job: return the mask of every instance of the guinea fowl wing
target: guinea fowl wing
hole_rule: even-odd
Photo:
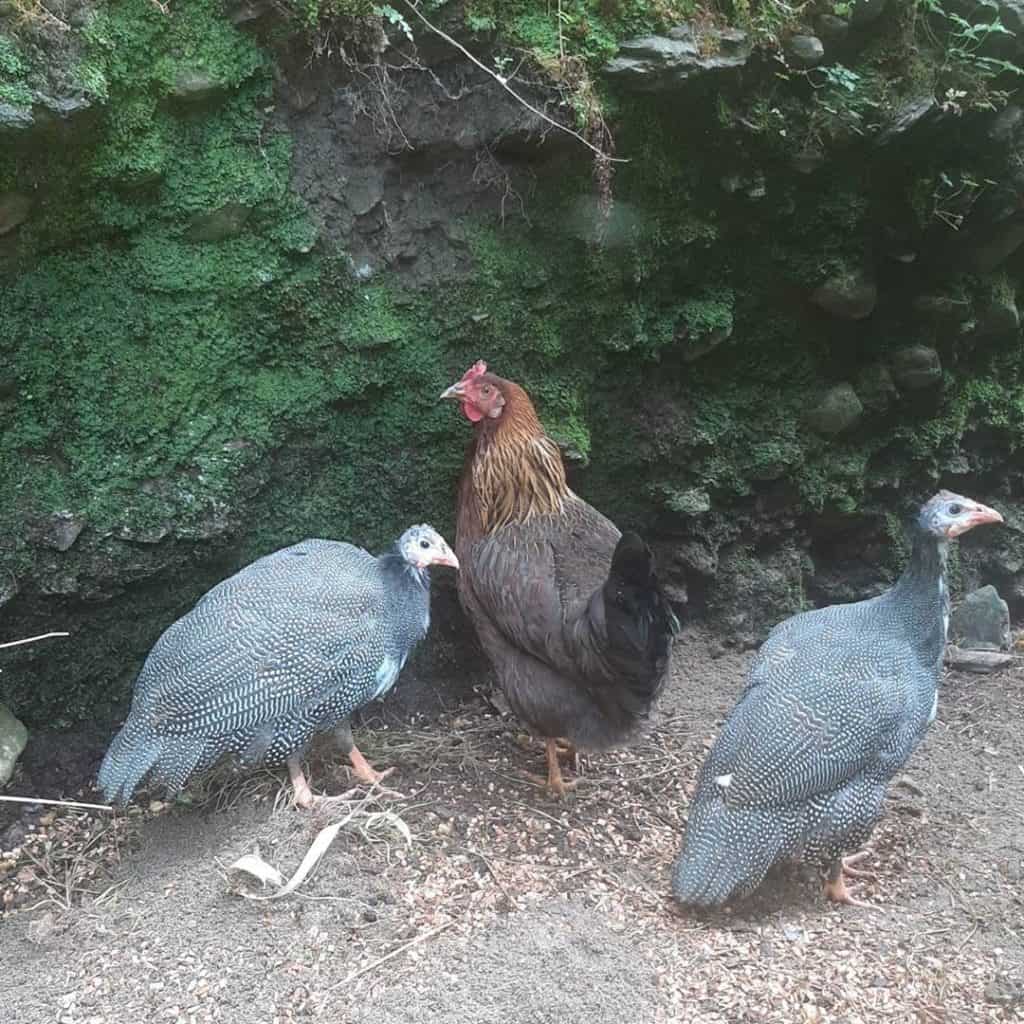
[[[261,725],[313,710],[342,686],[352,690],[351,707],[357,707],[383,662],[385,593],[382,581],[371,569],[372,557],[350,547],[353,557],[338,561],[338,550],[316,551],[311,546],[298,545],[260,560],[211,590],[190,613],[167,630],[148,657],[137,687],[138,708],[155,734],[221,736],[242,730],[258,730]]]
[[[803,802],[834,791],[862,773],[883,774],[900,763],[907,742],[906,725],[913,716],[912,691],[905,684],[907,673],[918,667],[904,641],[845,627],[839,616],[810,613],[798,634],[791,629],[774,632],[762,647],[748,677],[746,692],[727,722],[702,773],[701,790],[715,787],[729,806],[778,807]]]

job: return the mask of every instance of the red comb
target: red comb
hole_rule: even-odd
[[[482,360],[478,360],[463,374],[462,381],[467,381],[477,377],[487,372],[487,364]]]

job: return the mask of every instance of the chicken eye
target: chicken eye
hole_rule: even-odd
[[[424,539],[420,541],[420,547],[423,549],[428,549],[430,545],[427,540]]]
[[[490,394],[492,388],[488,385],[484,385],[481,390],[482,395],[486,396]]]
[[[948,508],[949,515],[957,516],[961,514],[963,510],[962,506],[956,503],[952,503]]]

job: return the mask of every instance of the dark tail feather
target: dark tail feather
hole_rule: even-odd
[[[680,625],[657,578],[652,551],[636,533],[628,532],[622,535],[613,555],[608,578],[603,589],[608,645],[607,658],[645,710],[662,685],[673,638],[679,631]]]
[[[142,779],[162,755],[161,738],[139,730],[129,721],[118,732],[107,751],[98,774],[98,784],[107,801],[124,806]]]
[[[700,907],[720,906],[731,898],[749,893],[762,881],[770,868],[783,853],[784,840],[777,811],[770,808],[730,808],[716,792],[702,796],[699,791],[691,807],[684,848],[673,870],[672,888],[675,898],[682,904]]]

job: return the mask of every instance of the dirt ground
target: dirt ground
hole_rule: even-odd
[[[504,1024],[664,1022],[974,1022],[1024,1020],[1024,656],[1010,670],[991,676],[946,675],[936,723],[893,790],[868,863],[879,878],[856,889],[878,909],[839,908],[824,901],[815,871],[798,868],[771,878],[752,901],[702,918],[678,911],[669,897],[669,874],[683,834],[687,799],[708,742],[738,694],[749,655],[724,650],[698,632],[688,632],[678,649],[676,674],[651,731],[628,749],[586,759],[577,792],[559,804],[522,778],[543,768],[541,749],[520,746],[517,726],[485,700],[447,712],[440,722],[372,720],[356,738],[374,764],[398,766],[389,782],[404,800],[358,792],[319,815],[298,811],[276,799],[280,780],[267,774],[207,782],[185,802],[166,805],[154,793],[131,815],[37,809],[14,835],[19,845],[0,854],[0,894],[8,911],[0,928],[0,1007],[11,1024],[127,1024],[135,1021],[239,1024],[323,1020],[338,1024]],[[266,901],[245,897],[272,894],[226,869],[237,857],[255,852],[289,878],[321,828],[345,822],[313,874],[291,895]],[[336,793],[349,787],[345,770],[314,758],[313,785]]]

